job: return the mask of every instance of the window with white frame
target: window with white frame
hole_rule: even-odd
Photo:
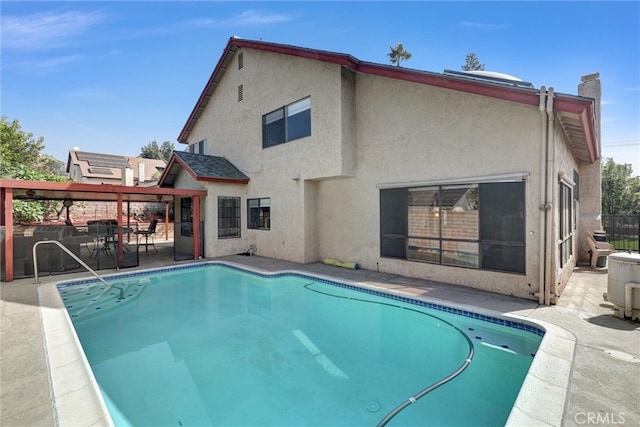
[[[227,238],[235,238],[240,237],[240,197],[228,197],[218,196],[218,239]]]
[[[308,97],[273,111],[263,116],[263,148],[274,146],[311,135],[311,110],[310,97]]]

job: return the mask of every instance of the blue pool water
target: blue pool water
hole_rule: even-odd
[[[407,399],[469,364],[459,375],[407,406],[389,421],[388,426],[429,425],[502,425],[506,420],[544,333],[536,328],[439,306],[374,292],[299,274],[284,274],[268,277],[217,264],[113,278],[109,281],[125,290],[125,300],[117,301],[118,291],[106,288],[102,283],[60,284],[59,290],[115,424],[119,426],[286,425],[350,426],[375,425]]]

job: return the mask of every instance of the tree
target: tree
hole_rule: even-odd
[[[470,53],[466,55],[466,64],[461,67],[463,71],[480,71],[485,70],[485,64],[481,64],[478,59],[476,54],[474,52],[470,52]]]
[[[159,146],[155,140],[145,146],[141,148],[141,153],[140,157],[144,158],[165,160],[163,161],[168,162],[170,159],[172,154],[175,149],[174,144],[168,141],[165,141]]]
[[[390,52],[386,55],[390,58],[390,62],[400,67],[401,61],[411,59],[412,54],[404,49],[402,43],[398,43],[395,48],[390,45]]]
[[[29,133],[23,131],[18,120],[13,120],[11,123],[5,115],[0,118],[0,176],[6,178],[14,178],[15,170],[21,165],[28,165],[32,167],[39,164],[40,156],[40,152],[44,147],[44,137],[34,139],[33,134]]]
[[[640,177],[633,175],[632,164],[616,164],[612,158],[607,158],[603,166],[602,175],[602,213],[606,215],[627,215],[631,214],[635,215],[640,214]]]
[[[32,133],[23,131],[18,120],[9,121],[6,116],[1,116],[0,121],[0,178],[48,181],[64,181],[68,179],[58,175],[55,168],[58,161],[50,156],[41,154],[40,151],[44,149],[44,137],[34,138]],[[19,222],[40,221],[46,216],[57,211],[58,202],[52,201],[29,201],[15,200],[13,208],[14,219]]]

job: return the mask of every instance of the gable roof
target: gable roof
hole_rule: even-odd
[[[198,100],[178,137],[178,142],[186,144],[190,134],[207,105],[222,77],[238,49],[247,48],[293,56],[336,64],[351,69],[356,72],[363,73],[428,85],[535,106],[539,106],[541,90],[536,89],[531,85],[506,84],[495,79],[479,79],[475,76],[462,76],[450,72],[440,73],[423,71],[362,61],[348,54],[299,47],[288,45],[248,40],[231,37]],[[594,100],[590,98],[554,93],[554,109],[559,112],[561,124],[565,129],[579,127],[577,132],[566,132],[576,155],[581,161],[595,162],[599,154],[598,144],[595,132],[595,119]]]
[[[247,184],[250,178],[242,172],[228,160],[223,157],[185,152],[174,151],[168,165],[159,181],[159,187],[172,187],[181,169],[185,170],[197,181],[222,182]]]

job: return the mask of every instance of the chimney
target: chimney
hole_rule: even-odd
[[[130,168],[122,168],[121,171],[121,185],[126,186],[133,186],[133,170]]]
[[[138,184],[144,183],[145,181],[145,164],[141,161],[138,165]]]
[[[578,96],[594,98],[594,115],[597,152],[598,159],[592,164],[584,163],[579,165],[580,183],[580,187],[584,190],[588,192],[588,197],[583,197],[581,192],[579,212],[578,229],[587,231],[602,230],[601,213],[602,200],[601,153],[601,84],[598,72],[581,76],[581,82],[578,86]],[[588,259],[588,246],[584,242],[580,242],[581,249],[579,253],[579,258],[584,261]]]

